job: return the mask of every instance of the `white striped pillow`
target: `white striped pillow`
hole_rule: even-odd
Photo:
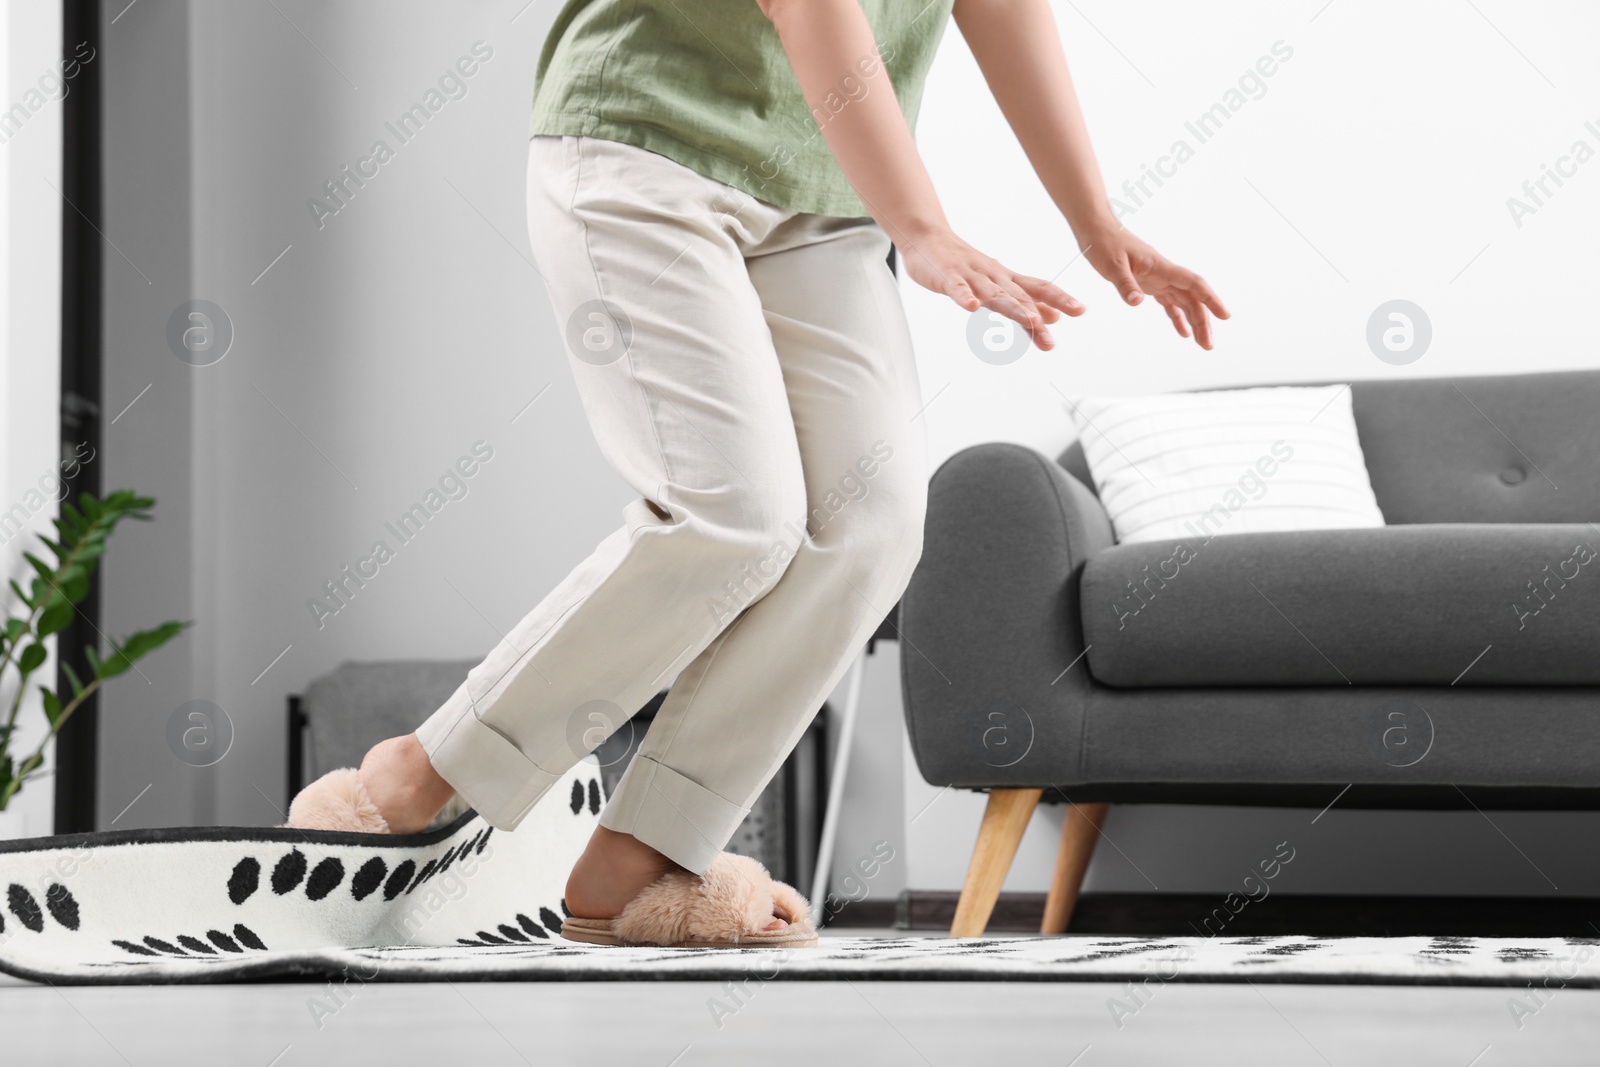
[[[1082,397],[1072,403],[1072,411],[1095,487],[1121,543],[1183,538],[1205,540],[1219,533],[1382,527],[1384,520],[1371,486],[1355,424],[1348,385],[1318,387],[1281,386],[1130,397]]]

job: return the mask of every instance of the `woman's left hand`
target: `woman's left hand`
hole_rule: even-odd
[[[1210,350],[1212,346],[1210,314],[1222,319],[1230,318],[1229,312],[1201,276],[1168,260],[1145,242],[1120,225],[1078,235],[1084,256],[1096,270],[1116,287],[1127,304],[1139,305],[1147,293],[1161,304],[1181,338],[1193,336],[1202,349]]]

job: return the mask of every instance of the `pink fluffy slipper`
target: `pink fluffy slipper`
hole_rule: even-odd
[[[285,826],[290,828],[347,831],[383,834],[390,833],[388,824],[368,793],[355,768],[342,768],[327,773],[300,791],[291,802]]]
[[[561,927],[562,936],[573,941],[609,945],[645,945],[665,947],[814,947],[819,939],[810,917],[808,902],[791,885],[772,879],[764,866],[752,858],[725,852],[715,858],[702,876],[686,871],[669,872],[641,891],[615,919],[567,918]],[[775,915],[790,924],[780,931],[763,930]]]

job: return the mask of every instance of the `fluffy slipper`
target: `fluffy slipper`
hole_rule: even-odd
[[[390,833],[388,824],[368,793],[355,768],[344,768],[329,772],[300,791],[291,802],[285,826],[289,828],[384,833]]]
[[[754,947],[814,947],[819,939],[810,917],[808,901],[791,886],[771,878],[765,867],[754,859],[725,852],[715,858],[702,876],[686,871],[669,872],[644,889],[613,919],[567,918],[560,932],[565,939],[595,944],[725,948]],[[788,926],[775,932],[762,929],[776,916],[787,920]]]

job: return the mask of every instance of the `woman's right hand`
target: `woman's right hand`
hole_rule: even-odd
[[[1062,314],[1075,317],[1085,312],[1082,303],[1049,281],[1013,272],[944,228],[906,239],[905,244],[897,244],[906,273],[922,287],[949,297],[969,313],[984,306],[1024,327],[1040,350],[1049,350],[1056,345],[1046,325],[1058,321]]]

